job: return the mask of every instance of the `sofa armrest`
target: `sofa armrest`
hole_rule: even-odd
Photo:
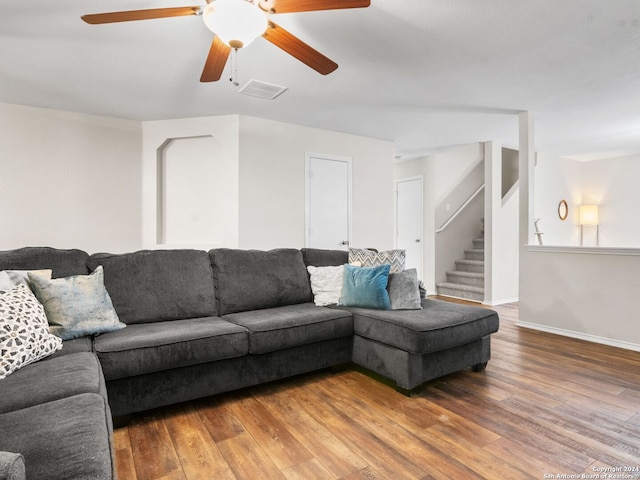
[[[26,480],[26,476],[24,458],[21,454],[2,451],[0,451],[0,480]]]

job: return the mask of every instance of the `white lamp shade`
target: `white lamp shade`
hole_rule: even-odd
[[[598,205],[581,205],[579,208],[579,214],[580,218],[579,221],[580,225],[599,225],[598,210]]]
[[[266,31],[268,24],[267,16],[258,6],[245,0],[214,0],[206,6],[203,12],[203,18],[206,26],[212,31],[225,43],[234,48],[240,48],[248,45],[256,38],[261,35]]]

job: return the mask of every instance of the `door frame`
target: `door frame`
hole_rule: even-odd
[[[347,250],[351,243],[352,235],[352,158],[350,157],[325,154],[310,152],[305,152],[305,247],[309,247],[310,235],[310,175],[311,171],[310,166],[312,159],[343,162],[347,164],[347,210],[348,234],[346,249]]]
[[[425,274],[424,263],[425,251],[424,208],[424,175],[418,175],[416,176],[412,176],[394,179],[395,220],[394,243],[395,247],[399,248],[398,244],[399,224],[399,201],[398,203],[399,190],[398,185],[401,183],[413,181],[420,181],[420,204],[419,206],[421,214],[420,219],[421,242],[420,257],[420,268],[423,278]]]

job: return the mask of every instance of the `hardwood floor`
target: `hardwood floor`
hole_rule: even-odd
[[[640,353],[600,345],[516,327],[517,305],[496,307],[501,319],[500,331],[492,337],[492,359],[484,372],[463,371],[428,383],[419,395],[409,398],[359,371],[348,370],[335,374],[326,371],[134,415],[129,425],[115,430],[116,464],[120,480],[183,479],[231,480],[312,479],[451,479],[640,478]]]

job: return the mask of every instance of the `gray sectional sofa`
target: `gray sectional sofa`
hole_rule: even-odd
[[[348,260],[346,251],[280,249],[268,251],[218,249],[207,252],[196,250],[160,250],[118,254],[88,254],[84,251],[31,247],[0,252],[0,270],[52,269],[52,278],[86,275],[101,265],[104,272],[104,283],[120,321],[127,327],[103,334],[64,340],[62,349],[45,359],[25,366],[0,381],[0,479],[115,479],[112,418],[144,410],[203,397],[329,367],[354,364],[391,380],[401,392],[411,392],[427,381],[464,368],[483,369],[490,357],[490,335],[498,330],[498,316],[493,310],[424,299],[421,310],[385,310],[315,305],[306,266],[342,265]]]

